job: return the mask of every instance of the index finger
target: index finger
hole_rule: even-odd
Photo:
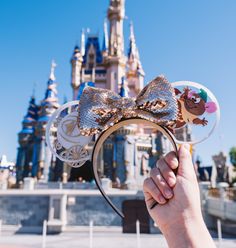
[[[170,152],[164,156],[164,159],[165,161],[172,170],[173,170],[177,169],[179,164],[178,161],[177,155],[176,152],[172,151]]]

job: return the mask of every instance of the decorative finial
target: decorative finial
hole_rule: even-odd
[[[130,21],[130,40],[135,40],[134,34],[134,30],[133,23],[134,22]]]
[[[52,60],[51,65],[51,69],[49,78],[53,81],[56,79],[55,77],[54,70],[55,72],[55,68],[57,65],[54,60]]]
[[[84,29],[82,29],[81,34],[81,44],[80,45],[81,55],[84,56],[85,52],[85,34]]]

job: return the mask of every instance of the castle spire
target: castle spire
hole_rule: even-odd
[[[139,52],[136,43],[136,41],[134,33],[134,27],[132,22],[130,22],[130,29],[129,44],[128,53],[127,58],[128,56],[127,66],[127,70],[126,75],[128,83],[128,87],[130,88],[130,96],[134,97],[143,87],[144,76],[145,74],[143,70],[139,55]]]
[[[137,50],[135,38],[134,33],[134,29],[132,21],[130,23],[130,30],[129,45],[128,55],[128,59],[131,60],[137,59],[138,55],[138,51]]]
[[[85,36],[84,29],[82,29],[81,33],[81,37],[80,52],[83,57],[85,53]]]
[[[33,96],[32,95],[29,102],[29,106],[26,114],[22,122],[22,129],[20,133],[23,134],[32,134],[34,131],[34,127],[38,117],[38,107],[35,102],[35,97]]]
[[[134,23],[130,22],[130,34],[129,41],[128,58],[128,62],[129,68],[128,72],[129,76],[136,73],[141,74],[143,77],[145,73],[142,68],[142,65],[140,60],[138,48],[137,49],[136,42],[134,33],[134,29],[133,24]]]
[[[55,80],[55,71],[56,63],[53,61],[52,61],[49,79],[48,78],[46,93],[45,91],[45,96],[41,103],[40,108],[39,117],[38,121],[40,122],[40,121],[44,122],[48,120],[51,115],[59,106],[57,95],[57,92]]]
[[[105,17],[104,22],[104,30],[103,45],[102,50],[103,52],[107,52],[108,48],[108,34],[107,25],[107,21]]]
[[[55,67],[57,66],[54,60],[52,60],[51,65],[51,67],[49,79],[52,79],[50,80],[55,81],[56,80],[54,72],[55,71]]]
[[[107,16],[110,23],[109,51],[109,55],[114,56],[119,56],[123,54],[124,52],[124,47],[123,28],[123,21],[125,14],[125,10],[124,3],[125,5],[125,0],[110,0],[110,5],[108,9]]]
[[[123,76],[125,76],[126,58],[124,54],[124,43],[123,26],[123,22],[125,14],[125,0],[110,0],[110,4],[107,13],[107,18],[109,22],[109,38],[108,55],[106,61],[107,65],[107,88],[118,93],[119,91],[119,85],[118,85],[121,81]]]
[[[56,65],[54,61],[53,61],[51,66],[50,75],[47,83],[47,87],[44,98],[41,102],[39,109],[38,115],[39,117],[35,129],[35,134],[36,142],[33,151],[33,157],[32,176],[37,176],[38,178],[43,177],[44,180],[47,181],[49,180],[49,172],[51,164],[52,159],[52,155],[50,150],[45,141],[46,126],[51,116],[59,106],[57,95],[57,92],[55,80],[55,69]]]
[[[134,30],[133,23],[134,22],[130,21],[130,39],[135,40],[134,34]]]
[[[18,139],[19,145],[17,154],[16,169],[17,169],[16,174],[17,182],[22,181],[24,176],[29,176],[30,170],[29,164],[31,163],[33,146],[33,142],[35,141],[34,136],[35,132],[35,128],[37,124],[38,114],[38,106],[36,105],[34,96],[31,96],[27,112],[23,119],[22,124],[22,128],[20,132],[18,134]]]

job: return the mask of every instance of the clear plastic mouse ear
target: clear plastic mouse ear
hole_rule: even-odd
[[[211,91],[204,86],[200,84],[194,82],[186,81],[179,81],[171,84],[175,90],[176,97],[178,102],[178,110],[179,110],[177,122],[174,126],[173,131],[174,136],[177,143],[183,143],[196,144],[201,142],[208,138],[212,134],[218,123],[220,119],[220,108],[218,102],[216,98]]]
[[[62,106],[54,112],[47,125],[46,132],[46,140],[49,147],[52,153],[58,158],[62,161],[73,167],[79,167],[83,165],[86,161],[91,159],[91,155],[88,151],[87,146],[90,142],[92,140],[92,136],[85,136],[81,135],[77,123],[79,105],[79,101],[73,101],[68,103],[67,103]]]

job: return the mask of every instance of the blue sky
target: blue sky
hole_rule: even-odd
[[[220,103],[222,116],[218,130],[205,142],[196,146],[197,151],[206,163],[211,163],[211,155],[217,153],[223,149],[227,153],[231,147],[236,145],[236,133],[235,129],[236,117],[235,107],[236,77],[236,0],[207,0],[189,1],[185,0],[167,1],[150,0],[146,1],[136,0],[126,0],[126,7],[125,36],[126,48],[128,43],[128,24],[131,19],[134,24],[135,34],[147,82],[159,74],[164,74],[170,81],[187,80],[199,82],[212,90]],[[103,23],[109,0],[52,0],[48,1],[36,0],[0,0],[0,86],[1,91],[0,104],[0,155],[5,154],[12,160],[16,159],[17,147],[17,133],[21,128],[21,122],[26,112],[34,84],[36,84],[36,98],[38,102],[43,98],[50,67],[51,60],[55,59],[57,64],[56,73],[60,101],[62,102],[65,94],[69,100],[73,96],[70,84],[70,58],[76,42],[80,40],[80,32],[82,28],[90,28],[91,33],[98,33],[102,37]]]

